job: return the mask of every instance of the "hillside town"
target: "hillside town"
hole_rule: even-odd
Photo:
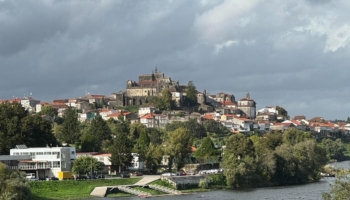
[[[205,90],[196,92],[197,105],[191,106],[186,105],[185,99],[187,85],[180,85],[179,81],[174,81],[156,68],[151,74],[145,74],[139,75],[139,81],[127,80],[125,90],[114,92],[109,95],[94,94],[86,93],[86,96],[62,99],[56,99],[51,102],[43,102],[31,96],[26,96],[22,98],[4,99],[0,100],[0,103],[5,102],[19,102],[29,113],[40,113],[43,106],[50,106],[56,110],[59,117],[63,116],[65,111],[68,107],[72,107],[79,111],[77,119],[81,122],[88,122],[95,118],[97,113],[101,115],[104,120],[112,119],[117,120],[122,114],[124,119],[128,119],[133,123],[137,121],[149,128],[164,128],[166,124],[178,121],[183,122],[192,119],[196,119],[198,123],[202,123],[208,120],[214,120],[220,123],[229,129],[232,133],[247,133],[257,131],[261,133],[265,133],[271,130],[276,131],[282,131],[293,127],[300,130],[312,132],[316,138],[337,137],[347,137],[350,133],[350,125],[344,121],[339,121],[335,122],[327,120],[320,116],[314,116],[308,119],[303,115],[295,116],[291,119],[288,114],[281,106],[268,106],[260,108],[256,107],[256,102],[248,92],[245,97],[238,99],[232,94],[222,92],[215,94],[211,94]],[[159,96],[161,91],[166,88],[171,92],[172,100],[175,106],[173,110],[165,110],[161,111],[155,106],[151,102],[152,97]],[[138,108],[138,112],[129,112],[123,108],[134,105]],[[41,116],[48,120],[54,121],[53,116]],[[283,112],[278,112],[281,107]]]
[[[106,95],[86,93],[83,97],[56,99],[51,102],[43,102],[30,96],[0,101],[0,165],[13,172],[26,174],[25,179],[31,182],[62,180],[104,180],[105,176],[117,178],[127,178],[148,174],[152,178],[143,178],[149,183],[161,178],[162,184],[170,183],[177,189],[200,186],[207,176],[219,175],[222,179],[216,183],[235,188],[304,183],[317,180],[322,176],[334,176],[330,170],[324,167],[329,160],[342,161],[348,159],[346,143],[350,130],[350,125],[343,122],[334,122],[318,117],[308,119],[304,116],[296,116],[291,119],[286,110],[280,106],[267,106],[259,109],[256,102],[248,92],[245,97],[237,100],[233,94],[223,93],[211,94],[204,89],[201,93],[190,80],[187,85],[182,85],[156,69],[152,73],[139,75],[139,81],[126,80],[126,89]],[[136,195],[151,195],[126,186],[119,186],[118,192],[122,191]],[[102,192],[96,187],[89,195],[105,197],[109,190],[106,186]],[[178,190],[163,189],[162,192],[179,193]],[[235,176],[246,177],[236,180]]]

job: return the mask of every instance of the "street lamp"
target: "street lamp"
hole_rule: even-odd
[[[90,179],[92,179],[92,159],[93,159],[92,155],[94,152],[94,148],[93,146],[93,151],[90,156],[91,158],[90,157],[91,161],[91,166]]]

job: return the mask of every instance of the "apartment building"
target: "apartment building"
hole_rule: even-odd
[[[18,160],[18,169],[26,172],[27,173],[35,173],[37,178],[40,177],[57,177],[59,172],[64,171],[71,171],[73,161],[76,157],[76,151],[75,147],[41,147],[29,148],[25,145],[16,145],[16,148],[10,150],[10,158],[13,157],[24,156],[28,156],[28,159],[24,159]],[[14,168],[14,166],[11,167]]]

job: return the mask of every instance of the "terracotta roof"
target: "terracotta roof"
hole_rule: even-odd
[[[107,115],[107,117],[117,117],[121,115],[121,112],[117,112]],[[130,112],[123,112],[123,116],[126,116],[130,114]]]
[[[153,119],[153,115],[154,116],[156,115],[152,113],[149,113],[144,115],[140,118],[143,119]]]
[[[236,104],[230,101],[220,101],[220,103],[227,106],[230,105],[236,105]]]

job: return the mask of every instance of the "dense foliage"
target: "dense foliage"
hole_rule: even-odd
[[[334,184],[331,185],[331,189],[330,192],[323,193],[323,195],[322,195],[324,200],[346,200],[350,199],[350,179],[349,177],[339,176],[341,177],[337,177]]]
[[[13,148],[19,144],[25,144],[29,147],[43,147],[47,145],[56,145],[57,143],[56,139],[52,133],[51,122],[48,121],[37,115],[31,115],[18,103],[9,103],[8,102],[0,104],[0,154],[9,154],[11,148]]]
[[[163,89],[159,95],[157,96],[152,97],[151,102],[152,104],[153,102],[154,106],[160,110],[170,110],[174,108],[174,101],[172,100],[172,96],[171,92],[167,89]]]
[[[99,171],[102,170],[103,166],[103,163],[100,162],[95,158],[91,156],[81,156],[74,160],[74,161],[72,170],[73,174],[81,174],[79,175],[88,174],[94,174],[94,173]]]
[[[189,81],[189,82],[186,88],[186,93],[185,102],[187,105],[188,106],[193,106],[197,104],[197,92],[196,87],[193,82],[194,81]]]
[[[228,141],[224,152],[223,165],[228,186],[233,187],[248,187],[274,185],[283,185],[303,183],[319,179],[319,175],[325,165],[328,161],[325,150],[311,137],[309,133],[294,129],[288,129],[283,134],[279,133],[269,133],[261,137],[255,135],[251,137],[241,134],[236,134],[231,136]]]
[[[28,200],[32,199],[31,196],[31,192],[26,178],[24,172],[20,172],[15,170],[11,170],[7,168],[4,164],[0,162],[0,199],[3,200]]]

